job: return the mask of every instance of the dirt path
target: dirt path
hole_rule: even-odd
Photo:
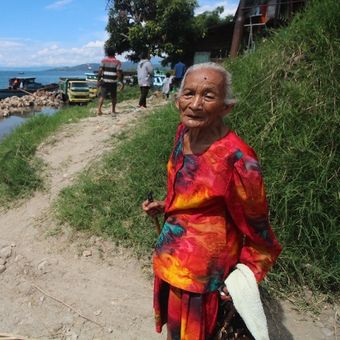
[[[47,165],[48,185],[46,191],[36,192],[34,196],[15,207],[0,214],[0,333],[20,334],[26,339],[113,339],[140,340],[165,339],[165,335],[159,336],[154,332],[152,306],[152,283],[141,269],[141,264],[130,255],[127,250],[118,249],[109,242],[100,238],[72,232],[67,228],[61,230],[50,214],[51,204],[62,188],[68,186],[77,174],[111,148],[109,140],[122,129],[133,123],[146,112],[135,111],[133,101],[118,105],[118,110],[122,113],[115,119],[107,115],[84,119],[77,123],[66,126],[39,148],[39,155]],[[285,303],[272,303],[267,307],[273,339],[305,339],[314,340],[334,338],[334,311],[329,310],[317,324],[309,318],[305,320]]]

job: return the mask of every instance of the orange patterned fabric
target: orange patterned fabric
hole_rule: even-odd
[[[165,205],[165,222],[157,242],[153,258],[154,272],[157,277],[175,287],[194,293],[204,293],[216,291],[222,284],[229,273],[237,263],[244,263],[254,272],[257,282],[261,280],[273,264],[281,251],[281,247],[274,235],[268,221],[268,211],[261,170],[254,151],[232,131],[214,143],[203,154],[183,154],[183,140],[186,129],[181,123],[176,134],[175,145],[168,164],[168,184]]]
[[[155,282],[154,306],[156,311],[156,331],[160,333],[164,323],[167,322],[167,332],[171,335],[171,339],[192,340],[204,340],[212,337],[215,331],[218,313],[219,297],[217,291],[203,294],[191,293],[172,286],[156,277]]]

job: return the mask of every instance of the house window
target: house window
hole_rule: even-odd
[[[195,52],[194,59],[194,64],[198,64],[208,62],[210,61],[210,58],[211,52]]]

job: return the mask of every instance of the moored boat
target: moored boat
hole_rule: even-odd
[[[28,94],[24,92],[17,89],[18,90],[10,89],[0,89],[0,100],[5,98],[14,96],[21,97],[25,95],[27,95]]]
[[[36,77],[17,77],[9,79],[9,84],[8,88],[4,89],[0,89],[0,100],[9,97],[15,96],[20,97],[31,94],[39,90],[54,91],[58,89],[58,84],[53,84],[43,85],[35,81]]]

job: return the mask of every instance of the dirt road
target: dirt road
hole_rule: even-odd
[[[152,305],[152,283],[146,274],[142,272],[140,263],[130,255],[127,249],[119,249],[103,239],[73,232],[67,228],[61,228],[51,216],[51,206],[61,189],[69,185],[78,173],[100,157],[105,152],[111,148],[109,141],[112,136],[135,122],[138,117],[147,113],[134,110],[134,101],[117,105],[120,112],[116,120],[109,116],[91,117],[64,127],[39,148],[38,154],[46,164],[47,187],[44,191],[36,192],[33,196],[14,207],[0,213],[0,338],[3,333],[22,335],[24,339],[103,339],[142,340],[165,339],[165,335],[159,335],[154,332]],[[267,307],[272,339],[318,340],[334,338],[334,311],[330,309],[320,320],[316,322],[293,311],[288,303],[274,302]]]

